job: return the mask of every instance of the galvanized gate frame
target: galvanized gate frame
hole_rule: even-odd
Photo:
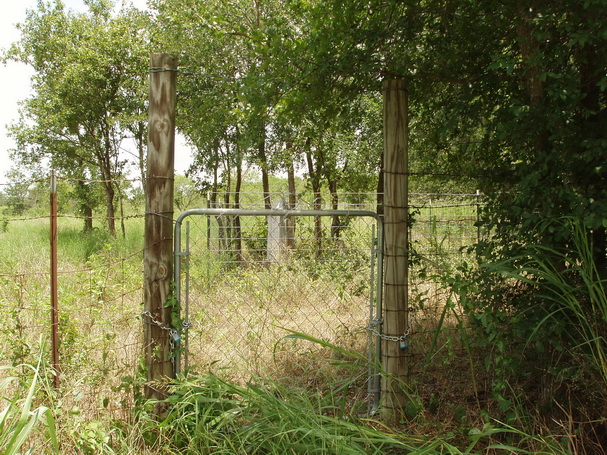
[[[187,270],[189,263],[189,226],[187,227],[185,251],[181,249],[181,233],[183,222],[189,216],[230,216],[327,217],[331,216],[346,217],[363,217],[372,218],[378,223],[377,242],[373,237],[371,248],[371,264],[369,313],[369,324],[366,328],[369,333],[369,376],[368,380],[369,410],[370,414],[374,413],[379,406],[381,386],[380,366],[381,358],[382,322],[383,302],[383,280],[384,232],[382,219],[376,212],[361,210],[300,210],[254,209],[205,208],[188,210],[180,214],[175,222],[174,231],[174,296],[177,302],[181,317],[183,322],[181,332],[174,342],[175,354],[175,373],[179,374],[181,370],[181,352],[184,352],[184,369],[187,373],[188,363],[188,331],[190,327],[189,318],[189,275],[186,270],[185,283],[185,301],[182,303],[181,268],[181,258],[185,257]],[[377,277],[374,276],[376,266],[375,259],[377,257]],[[183,338],[183,347],[179,346]],[[374,288],[378,292],[374,296]]]

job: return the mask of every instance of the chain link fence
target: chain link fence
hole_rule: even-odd
[[[219,372],[246,382],[252,377],[269,377],[294,381],[301,385],[321,385],[333,381],[335,372],[327,365],[349,351],[368,355],[370,336],[367,330],[370,318],[374,317],[377,280],[378,227],[376,215],[372,212],[347,210],[333,211],[282,210],[282,201],[275,210],[208,209],[185,212],[178,221],[177,232],[183,230],[184,241],[176,234],[176,244],[185,244],[177,251],[184,274],[178,290],[188,325],[184,363],[188,366]],[[368,372],[361,364],[359,395],[365,395]]]
[[[322,216],[304,216],[303,211],[328,207],[323,201],[301,200],[289,213],[287,196],[272,194],[274,212],[265,211],[263,196],[248,195],[240,200],[240,212],[230,210],[229,197],[208,204],[208,209],[192,212],[181,227],[180,267],[184,272],[179,285],[188,326],[184,364],[226,374],[232,378],[246,381],[255,376],[283,378],[307,385],[330,381],[334,372],[326,366],[348,350],[376,359],[378,355],[374,323],[382,318],[377,314],[378,278],[382,262],[377,257],[378,225],[374,216],[346,216],[341,212],[324,211]],[[422,361],[418,343],[428,344],[435,330],[447,297],[443,286],[428,280],[429,274],[444,272],[446,267],[455,267],[466,256],[465,247],[476,242],[480,234],[475,225],[480,212],[480,198],[476,195],[412,195],[411,212],[414,220],[411,230],[412,261],[411,332],[413,365]],[[374,195],[341,195],[338,210],[376,210]],[[361,368],[359,396],[376,393],[376,384],[368,380],[372,372]],[[313,343],[293,333],[301,333],[323,342]],[[295,212],[298,216],[284,216]]]
[[[343,378],[356,378],[360,386],[352,393],[363,402],[367,394],[368,365],[355,368],[339,366],[349,350],[369,356],[370,322],[377,318],[374,307],[378,294],[377,227],[373,217],[294,217],[294,235],[290,224],[273,223],[264,216],[235,217],[207,215],[189,218],[189,256],[181,256],[180,264],[189,271],[188,283],[181,283],[189,298],[188,364],[193,367],[215,371],[244,381],[255,375],[282,378],[298,386],[319,387]],[[117,417],[128,417],[137,378],[136,368],[142,351],[142,303],[141,219],[127,219],[127,233],[133,234],[132,249],[101,248],[91,236],[90,251],[81,233],[81,220],[60,214],[59,271],[61,369],[66,410]],[[411,244],[415,253],[411,266],[411,330],[409,336],[412,371],[416,377],[442,367],[440,355],[428,357],[428,346],[451,351],[462,348],[447,339],[450,331],[444,331],[434,340],[445,306],[449,298],[448,288],[437,278],[439,272],[454,268],[467,258],[464,247],[473,244],[482,234],[475,225],[483,201],[475,195],[410,195],[412,219]],[[1,232],[5,252],[0,263],[0,323],[2,365],[15,365],[35,362],[40,349],[48,350],[50,323],[48,296],[48,253],[43,247],[48,241],[48,218],[6,219]],[[338,209],[376,211],[376,195],[340,195]],[[333,204],[300,194],[295,210],[330,209]],[[241,209],[264,209],[264,198],[258,194],[241,194]],[[324,340],[324,345],[293,336],[293,331]],[[274,193],[270,197],[288,207],[288,196]],[[222,194],[221,202],[210,208],[230,207]],[[184,223],[182,244],[185,249],[187,227]],[[326,343],[334,344],[337,349],[327,348]],[[437,390],[442,386],[426,382]]]

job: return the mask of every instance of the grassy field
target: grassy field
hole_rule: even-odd
[[[50,330],[48,218],[9,221],[0,235],[0,349],[3,369],[0,448],[6,453],[53,453],[56,442],[60,454],[211,453],[241,454],[372,453],[569,453],[557,438],[536,436],[523,415],[502,425],[499,420],[499,410],[486,394],[488,376],[482,365],[485,353],[471,350],[462,313],[446,287],[421,276],[414,277],[415,332],[411,336],[412,381],[404,386],[411,399],[403,418],[395,422],[367,414],[366,380],[369,372],[367,349],[368,295],[359,288],[368,280],[367,252],[349,253],[361,269],[343,263],[323,262],[294,258],[286,264],[259,264],[227,271],[200,253],[198,266],[192,268],[192,300],[191,361],[197,368],[171,385],[170,409],[161,419],[150,414],[150,404],[142,401],[142,348],[143,218],[126,219],[126,238],[113,239],[100,229],[84,235],[81,220],[62,216],[59,221],[60,391],[51,389],[52,369],[48,366]],[[434,219],[430,232],[419,237],[420,245],[431,249],[432,242],[446,244],[451,228]],[[432,260],[433,267],[453,266],[453,258],[443,255],[442,261]],[[214,271],[215,280],[208,280],[209,270]],[[23,434],[21,450],[15,447]]]

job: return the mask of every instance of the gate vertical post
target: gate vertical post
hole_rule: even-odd
[[[408,371],[407,345],[408,317],[408,153],[408,118],[407,93],[405,82],[401,80],[386,80],[383,85],[384,112],[384,207],[385,261],[382,354],[382,363],[386,374],[382,381],[383,413],[386,418],[394,418],[403,411],[406,402],[406,395],[403,387],[407,381]]]
[[[171,308],[165,305],[171,293],[171,281],[173,277],[173,217],[175,121],[177,58],[168,54],[152,54],[150,61],[151,65],[149,99],[149,116],[147,166],[145,190],[146,206],[145,227],[144,274],[144,311],[143,315],[145,360],[148,382],[145,388],[145,397],[160,399],[165,398],[164,393],[156,384],[164,379],[175,377],[175,371],[171,354],[171,342],[169,329],[171,325]]]

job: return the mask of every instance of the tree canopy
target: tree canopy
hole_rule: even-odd
[[[48,3],[40,1],[36,9],[28,12],[25,22],[20,25],[22,37],[9,51],[7,57],[31,65],[35,71],[32,82],[33,94],[22,104],[20,121],[12,126],[11,131],[17,142],[14,157],[23,164],[38,164],[49,158],[50,165],[69,177],[99,181],[99,192],[81,183],[79,193],[84,213],[89,217],[98,200],[98,195],[104,195],[109,231],[115,235],[115,198],[120,189],[115,180],[125,171],[126,162],[121,151],[121,144],[128,137],[134,137],[140,151],[145,137],[145,111],[147,64],[149,57],[149,23],[147,15],[133,9],[123,9],[116,15],[112,14],[113,3],[101,0],[88,2],[89,13],[75,13],[67,9],[60,0]]]
[[[323,183],[334,190],[368,191],[376,189],[381,168],[380,82],[387,78],[403,78],[408,84],[410,107],[412,188],[479,188],[490,197],[485,219],[500,243],[510,247],[539,238],[536,226],[567,214],[582,218],[593,230],[596,259],[604,262],[606,240],[604,224],[607,214],[604,156],[607,130],[605,107],[607,29],[601,19],[607,8],[601,0],[590,0],[577,4],[536,0],[530,3],[366,0],[275,0],[190,2],[182,0],[152,0],[152,16],[127,8],[112,13],[112,2],[88,1],[89,13],[73,14],[58,0],[39,3],[21,26],[22,38],[5,56],[34,66],[34,95],[23,104],[22,119],[12,130],[18,142],[17,158],[23,163],[35,163],[50,155],[53,166],[75,175],[109,180],[123,172],[125,163],[119,152],[121,141],[128,136],[139,138],[139,167],[143,171],[144,109],[147,55],[152,48],[175,53],[180,60],[178,128],[198,151],[192,171],[215,188],[238,189],[243,166],[256,166],[262,171],[266,194],[269,173],[299,171],[307,175],[315,193]],[[557,229],[540,235],[542,241],[566,245],[567,232]],[[115,188],[102,184],[108,215],[112,214]]]

